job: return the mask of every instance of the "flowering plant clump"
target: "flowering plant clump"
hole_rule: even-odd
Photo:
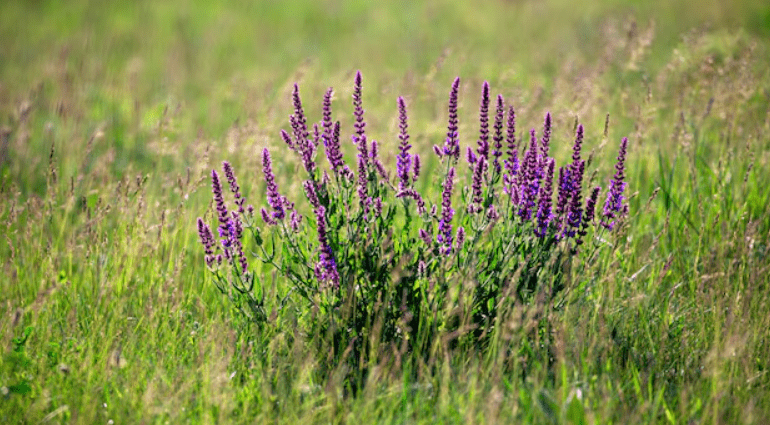
[[[467,145],[463,156],[458,131],[458,97],[460,78],[455,79],[450,90],[447,136],[432,148],[441,164],[437,188],[425,191],[429,184],[419,184],[422,158],[411,150],[406,100],[397,98],[398,122],[396,169],[391,175],[381,161],[380,144],[367,135],[361,75],[355,77],[353,100],[354,131],[350,138],[358,154],[349,164],[342,153],[340,122],[332,119],[332,88],[324,95],[322,120],[308,127],[297,84],[294,88],[290,131],[280,132],[287,149],[297,154],[304,168],[302,187],[313,215],[303,218],[293,202],[281,193],[268,148],[261,151],[267,204],[256,213],[252,206],[246,206],[230,163],[223,163],[223,171],[236,204],[231,210],[225,205],[222,180],[215,169],[211,174],[218,221],[216,235],[202,218],[197,223],[206,262],[218,286],[246,314],[261,324],[268,321],[264,279],[249,268],[251,257],[274,268],[289,283],[273,307],[285,304],[293,293],[301,298],[298,311],[312,313],[311,330],[330,336],[328,350],[335,362],[345,356],[360,364],[376,344],[389,343],[424,349],[433,331],[454,326],[448,311],[459,303],[468,307],[463,323],[480,334],[494,327],[501,298],[509,297],[525,303],[540,290],[551,296],[561,288],[564,264],[582,253],[582,245],[598,232],[613,231],[627,214],[624,168],[628,139],[623,139],[603,210],[598,218],[596,208],[602,192],[600,187],[585,188],[586,161],[581,156],[584,128],[577,126],[570,162],[559,166],[550,154],[552,116],[546,113],[541,136],[533,128],[526,139],[517,139],[515,110],[497,95],[490,129],[490,86],[485,82],[481,90],[479,139]],[[469,186],[460,187],[459,175],[465,169],[469,174]],[[319,150],[324,153],[329,165],[321,165]],[[469,304],[458,299],[468,295]]]

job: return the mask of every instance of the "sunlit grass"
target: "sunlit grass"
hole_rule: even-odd
[[[379,3],[305,2],[168,3],[6,2],[0,7],[0,257],[0,423],[72,422],[77,423],[343,422],[428,423],[761,423],[770,416],[768,258],[770,251],[770,189],[765,181],[770,169],[770,68],[767,63],[770,8],[761,1],[679,3],[614,1],[581,5],[557,0],[549,2],[516,1]],[[628,174],[631,218],[608,251],[586,265],[561,304],[514,305],[488,350],[443,347],[429,362],[383,357],[358,395],[346,394],[342,373],[318,378],[315,340],[292,325],[296,317],[288,311],[274,318],[275,326],[261,329],[246,322],[218,292],[207,275],[194,219],[211,215],[209,173],[225,159],[233,163],[248,201],[265,207],[260,151],[270,147],[283,193],[298,200],[302,192],[295,159],[281,153],[280,128],[287,128],[292,84],[300,82],[308,116],[320,119],[320,99],[329,86],[335,87],[335,110],[345,129],[352,129],[351,79],[358,68],[366,75],[364,96],[369,134],[380,142],[386,168],[395,169],[398,95],[408,99],[411,141],[425,162],[420,190],[432,199],[440,199],[438,166],[430,147],[442,143],[446,129],[446,98],[451,80],[460,75],[460,139],[463,147],[476,142],[479,87],[486,80],[516,106],[521,134],[552,112],[555,141],[572,140],[576,118],[586,126],[585,156],[595,155],[588,168],[602,186],[612,174],[617,140],[629,136]],[[567,158],[569,144],[552,146],[555,158]],[[344,141],[346,160],[353,158],[353,147]],[[538,334],[537,323],[547,323],[548,333]],[[602,134],[609,113],[609,133]]]

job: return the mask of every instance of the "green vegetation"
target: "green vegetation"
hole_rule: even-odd
[[[133,2],[122,4],[10,0],[0,6],[0,400],[0,423],[599,423],[765,423],[770,416],[770,261],[770,106],[770,6],[760,0],[677,2],[616,0],[578,4],[569,1],[391,2],[285,1],[243,2]],[[547,110],[553,115],[552,157],[569,159],[576,121],[585,125],[586,180],[607,187],[621,137],[630,138],[626,169],[629,218],[600,242],[603,248],[567,280],[558,305],[545,298],[510,303],[487,344],[463,344],[472,331],[439,334],[434,351],[422,357],[396,350],[373,354],[365,383],[352,393],[346,379],[351,373],[319,362],[323,338],[308,332],[308,317],[267,304],[269,327],[249,321],[221,294],[207,270],[195,223],[198,216],[216,222],[210,187],[211,170],[232,162],[245,197],[258,208],[267,207],[261,152],[269,147],[282,196],[302,200],[302,168],[279,137],[292,111],[293,83],[299,83],[310,123],[321,118],[321,98],[333,85],[335,114],[348,138],[353,126],[351,81],[359,68],[363,74],[367,137],[378,140],[385,168],[395,171],[399,129],[396,97],[403,96],[409,106],[409,139],[424,168],[415,186],[426,199],[441,200],[442,165],[431,149],[446,137],[448,89],[456,76],[461,77],[459,137],[462,148],[475,144],[478,134],[478,98],[484,80],[516,108],[519,135],[539,126]],[[263,287],[280,292],[289,283],[269,268],[253,262]],[[352,166],[356,146],[342,141],[346,162]]]

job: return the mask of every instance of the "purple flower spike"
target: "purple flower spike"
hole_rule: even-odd
[[[625,175],[624,170],[628,139],[623,137],[621,144],[615,168],[616,172],[613,178],[610,182],[610,186],[608,196],[605,204],[601,225],[611,231],[617,223],[616,220],[627,212],[627,205],[624,205],[625,198],[623,194],[626,185],[625,180]]]
[[[315,186],[313,182],[309,180],[303,182],[303,187],[305,191],[307,197],[314,209],[317,209],[320,205],[320,203],[317,195]]]
[[[295,140],[296,145],[301,149],[307,144],[309,136],[306,119],[300,97],[298,84],[294,84],[292,96],[294,109],[294,114],[290,118],[294,132]]]
[[[593,221],[595,216],[595,209],[599,194],[601,190],[601,187],[597,186],[592,189],[592,191],[586,203],[584,218],[582,222],[581,227],[578,233],[578,237],[576,239],[576,245],[581,245],[583,242],[583,238],[586,236],[588,228]]]
[[[482,88],[482,92],[480,104],[480,135],[479,135],[477,151],[479,155],[488,161],[489,157],[489,105],[490,101],[489,94],[489,85],[487,81],[484,81]]]
[[[552,218],[551,210],[552,206],[552,195],[553,191],[552,187],[553,181],[555,162],[553,158],[547,158],[547,170],[544,185],[541,189],[539,195],[537,218],[537,225],[535,229],[535,234],[539,237],[545,237]]]
[[[333,135],[333,128],[334,124],[332,120],[332,116],[331,101],[333,93],[333,88],[330,87],[326,92],[324,96],[323,105],[323,126],[324,130],[323,135],[325,140],[324,143],[325,144],[329,143],[332,139]]]
[[[455,172],[454,166],[448,172],[443,186],[442,197],[442,204],[441,217],[437,239],[438,243],[443,246],[442,252],[447,255],[451,252],[453,239],[451,222],[454,214],[454,211],[451,206],[451,199],[453,187],[453,180]]]
[[[371,147],[371,159],[374,166],[376,170],[381,177],[383,179],[387,181],[389,178],[388,174],[379,158],[379,152],[377,140],[373,140]]]
[[[518,147],[516,143],[516,137],[515,110],[513,106],[510,106],[508,111],[507,130],[507,135],[506,139],[507,151],[506,149],[507,158],[505,162],[506,168],[511,175],[514,176],[518,170]]]
[[[229,232],[225,252],[226,256],[229,256],[232,265],[235,265],[235,258],[237,258],[241,267],[241,273],[245,274],[248,270],[248,263],[243,251],[241,240],[243,233],[242,223],[237,212],[232,212],[228,225]]]
[[[280,134],[282,139],[292,151],[296,151],[296,148],[294,143],[290,136],[285,130],[281,129]]]
[[[328,243],[325,214],[325,209],[323,206],[319,206],[315,211],[317,222],[317,227],[319,246],[319,262],[323,270],[320,277],[321,280],[331,283],[334,289],[339,288],[339,276],[332,249]]]
[[[400,139],[399,150],[400,152],[397,158],[397,172],[399,180],[399,190],[403,190],[410,186],[410,171],[412,164],[412,158],[409,151],[412,146],[407,142],[409,141],[406,106],[403,97],[399,97],[397,101],[399,112],[399,128],[400,130],[398,138]]]
[[[355,78],[354,86],[353,101],[355,121],[354,126],[356,130],[355,133],[360,138],[364,136],[365,132],[364,110],[362,106],[362,75],[360,71],[357,71]]]
[[[204,248],[205,257],[205,261],[208,267],[212,267],[215,260],[214,253],[215,244],[215,240],[210,228],[200,217],[197,220],[198,231],[200,240]]]
[[[455,244],[457,252],[460,252],[463,246],[465,239],[465,231],[464,227],[460,226],[457,231],[456,235],[456,239]]]
[[[531,220],[532,215],[532,211],[536,205],[537,196],[539,192],[540,180],[542,174],[542,170],[538,164],[537,151],[537,141],[534,128],[530,132],[530,146],[525,157],[524,170],[519,173],[520,178],[518,186],[522,189],[519,216],[525,221]]]
[[[581,154],[582,144],[584,136],[584,129],[582,125],[578,125],[576,132],[576,137],[573,146],[572,162],[570,166],[570,173],[572,176],[576,176],[581,163]],[[578,184],[573,181],[572,183],[573,185]]]
[[[360,201],[361,208],[364,214],[368,214],[369,208],[371,201],[368,195],[368,169],[366,161],[364,155],[358,154],[358,194]],[[364,138],[364,144],[365,142],[365,136]]]
[[[414,162],[413,173],[413,182],[416,182],[420,174],[421,168],[421,160],[419,154],[415,154],[413,158]]]
[[[558,178],[558,191],[555,215],[557,222],[557,227],[560,227],[565,218],[565,214],[569,207],[570,197],[572,194],[572,181],[571,166],[569,167],[560,167]]]
[[[495,133],[493,137],[494,142],[492,154],[495,173],[500,173],[502,169],[499,158],[503,155],[502,148],[503,147],[502,143],[504,139],[503,133],[504,109],[504,99],[502,95],[498,95],[497,100],[495,120],[494,125]]]
[[[545,166],[545,162],[549,155],[550,143],[552,121],[550,112],[547,112],[544,122],[543,135],[541,141],[541,146],[540,161],[541,167]]]
[[[471,147],[467,147],[466,154],[466,159],[468,163],[472,166],[477,162],[477,157],[474,153],[472,148]]]
[[[473,173],[472,186],[472,199],[468,207],[468,213],[473,214],[477,213],[483,210],[483,195],[482,191],[483,179],[487,165],[485,157],[479,156]]]
[[[460,152],[458,129],[458,116],[457,112],[458,108],[458,98],[460,79],[458,76],[453,82],[450,92],[449,99],[449,114],[447,138],[446,139],[443,154],[453,157],[455,163],[459,160]]]
[[[264,208],[261,208],[260,212],[262,218],[265,223],[269,225],[274,225],[278,223],[271,217],[269,212]]]
[[[410,198],[416,201],[418,209],[418,213],[423,216],[426,212],[426,209],[424,201],[420,194],[416,190],[412,188],[407,188],[397,193],[396,196],[398,198],[404,198],[402,197]]]
[[[291,228],[295,233],[299,231],[301,223],[302,217],[296,210],[292,210],[290,216],[290,226]]]
[[[245,200],[246,199],[242,197],[239,186],[230,163],[224,160],[223,165],[223,169],[235,199],[235,203],[238,207],[238,213],[242,215],[245,213],[244,204]]]
[[[432,244],[432,235],[425,230],[421,228],[420,230],[419,228],[419,236],[420,238],[426,245],[431,246]]]
[[[572,183],[569,206],[566,219],[567,223],[563,230],[562,234],[568,237],[575,237],[576,233],[579,229],[583,220],[582,197],[582,181],[585,168],[585,161],[581,160],[576,174],[573,176]]]
[[[219,176],[215,170],[212,170],[212,189],[217,211],[219,224],[218,231],[220,237],[226,237],[228,233],[229,214],[224,201],[221,182]]]
[[[263,151],[263,170],[265,177],[267,192],[267,199],[268,203],[272,208],[273,210],[271,219],[280,220],[285,217],[284,202],[283,197],[279,194],[277,185],[275,182],[275,177],[272,170],[272,165],[269,151],[266,147]],[[269,223],[266,219],[265,221]]]
[[[497,221],[500,217],[500,216],[495,207],[494,204],[490,204],[487,210],[486,216],[488,220],[492,222]]]
[[[577,126],[576,137],[573,147],[573,152],[572,156],[573,164],[577,164],[581,159],[581,155],[582,143],[584,136],[584,129],[582,124]]]
[[[340,173],[340,169],[345,167],[342,155],[339,141],[340,125],[338,120],[334,125],[332,135],[329,139],[324,139],[326,154],[333,172]]]

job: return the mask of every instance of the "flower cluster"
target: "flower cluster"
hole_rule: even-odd
[[[228,211],[220,175],[212,169],[211,177],[219,240],[201,217],[197,222],[198,235],[204,251],[204,262],[221,279],[231,279],[239,293],[249,293],[256,279],[244,252],[250,252],[293,284],[291,291],[330,315],[339,314],[341,304],[351,311],[345,324],[332,326],[350,335],[336,346],[357,349],[350,359],[365,359],[363,328],[381,322],[384,335],[401,338],[404,317],[410,317],[406,327],[412,329],[433,320],[419,317],[427,302],[448,302],[451,277],[475,279],[479,286],[473,296],[473,325],[481,327],[495,317],[498,300],[510,285],[522,301],[533,293],[543,272],[558,282],[566,260],[581,253],[580,247],[596,239],[594,233],[616,230],[627,212],[625,164],[628,140],[622,140],[614,175],[609,184],[603,210],[596,210],[603,189],[596,185],[583,194],[587,162],[580,157],[584,138],[584,126],[577,125],[570,161],[560,167],[551,155],[552,117],[546,112],[540,137],[534,128],[527,132],[529,139],[517,135],[515,109],[497,94],[491,130],[489,111],[492,95],[488,81],[481,86],[478,137],[473,145],[465,147],[467,168],[459,166],[461,152],[458,113],[459,77],[450,88],[446,139],[432,147],[442,165],[430,198],[430,182],[420,181],[421,160],[410,141],[406,99],[396,98],[398,131],[389,144],[395,148],[395,173],[391,176],[380,159],[380,149],[389,145],[370,138],[365,129],[362,74],[357,72],[352,95],[353,131],[348,136],[356,149],[355,166],[347,167],[342,147],[340,122],[332,118],[333,89],[325,91],[321,121],[308,125],[297,84],[292,91],[293,112],[289,117],[291,131],[281,130],[280,137],[301,162],[308,176],[299,181],[315,220],[303,220],[294,203],[280,192],[269,149],[262,149],[262,167],[266,191],[266,207],[260,209],[262,222],[253,219],[253,207],[247,206],[231,165],[225,161],[223,168],[235,207]],[[329,166],[315,162],[319,145],[323,145]],[[381,313],[376,306],[393,306],[406,305]],[[442,311],[442,304],[430,311]]]

